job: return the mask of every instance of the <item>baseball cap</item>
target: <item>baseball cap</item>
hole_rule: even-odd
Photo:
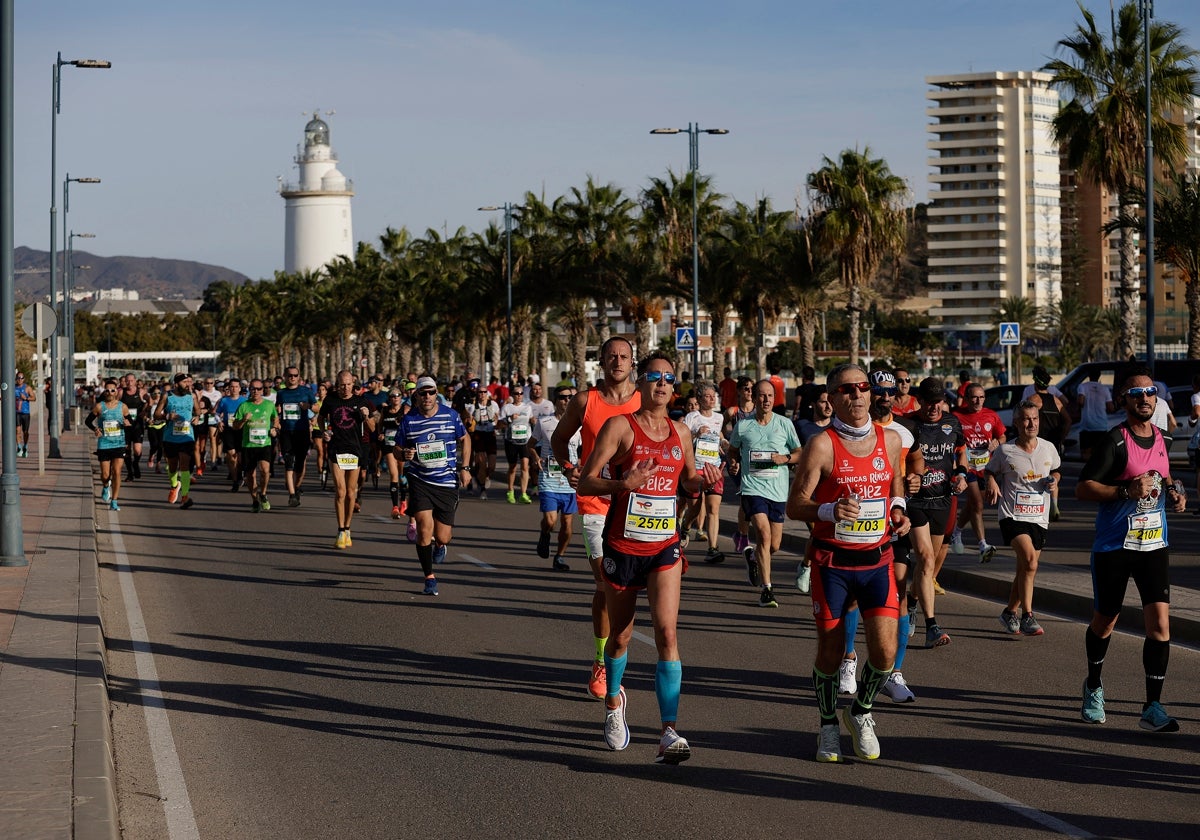
[[[540,383],[540,377],[536,374],[530,374],[526,380],[527,384],[531,385]]]
[[[1040,365],[1034,367],[1032,373],[1035,384],[1045,386],[1050,383],[1050,375],[1046,368]]]
[[[918,386],[916,395],[919,401],[926,403],[938,402],[945,398],[945,389],[943,384],[939,378],[930,376],[922,380]]]
[[[472,378],[468,383],[470,388],[476,389],[480,387],[480,380],[476,378]]]
[[[182,372],[175,375],[173,382],[177,384],[181,383],[191,378],[190,373]]]
[[[429,388],[437,389],[437,382],[431,377],[425,376],[418,379],[416,385],[416,389]]]
[[[876,370],[871,372],[869,379],[871,385],[875,387],[894,388],[898,385],[895,377],[891,372],[884,370]]]
[[[416,389],[417,385],[409,379],[404,382],[404,389],[407,391],[411,391]]]

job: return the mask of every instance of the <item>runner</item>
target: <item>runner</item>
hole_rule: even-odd
[[[952,411],[962,427],[967,449],[967,488],[962,499],[952,540],[960,554],[962,541],[961,530],[964,525],[970,524],[978,540],[979,562],[984,563],[990,562],[995,553],[995,548],[986,541],[983,513],[983,501],[980,482],[986,480],[984,474],[991,455],[1005,439],[1005,425],[996,412],[984,406],[985,390],[980,384],[967,383],[963,403]]]
[[[218,401],[215,412],[218,420],[218,429],[221,436],[227,469],[227,480],[231,481],[231,492],[236,493],[240,488],[242,477],[242,468],[240,455],[242,432],[233,426],[233,420],[238,409],[248,398],[242,394],[240,380],[232,379],[227,383],[225,395]]]
[[[820,719],[816,760],[822,762],[842,761],[837,710],[837,671],[846,643],[845,612],[856,600],[864,615],[869,650],[867,668],[853,705],[843,709],[842,718],[851,734],[856,755],[870,761],[881,755],[871,710],[876,695],[892,673],[897,645],[898,599],[895,585],[890,532],[902,535],[909,530],[902,474],[903,449],[899,435],[870,421],[868,393],[872,386],[858,365],[844,364],[833,369],[826,380],[835,416],[830,430],[813,438],[806,449],[786,506],[790,518],[813,523],[813,611],[819,639],[813,674]]]
[[[719,472],[723,469],[728,443],[723,436],[724,418],[720,412],[716,411],[718,396],[716,388],[711,382],[699,381],[695,387],[699,408],[685,416],[684,423],[692,434],[695,448],[694,453],[697,468],[702,469],[705,464],[714,464]],[[693,526],[698,529],[695,536],[707,540],[708,546],[704,559],[708,563],[723,563],[724,556],[719,549],[720,506],[724,490],[724,476],[713,485],[702,484],[696,498],[689,507],[681,533],[688,533]]]
[[[772,589],[771,567],[772,555],[780,550],[791,466],[799,462],[801,447],[793,422],[772,409],[778,394],[770,379],[764,379],[755,384],[753,391],[755,417],[737,422],[729,438],[730,472],[742,476],[741,508],[753,528],[755,544],[743,550],[751,586],[760,587],[759,607],[779,607]]]
[[[406,413],[402,400],[404,395],[395,386],[387,392],[387,403],[376,413],[374,426],[377,445],[382,452],[387,466],[389,481],[389,492],[392,502],[391,518],[398,521],[407,511],[407,479],[402,480],[400,463],[395,452],[396,438],[402,420]]]
[[[195,434],[193,425],[200,415],[199,398],[192,390],[192,378],[188,373],[182,372],[175,375],[173,391],[163,394],[155,410],[155,419],[166,422],[163,432],[163,453],[167,460],[170,485],[167,502],[171,504],[181,500],[181,509],[189,509],[193,504],[190,494],[191,471],[195,449]]]
[[[727,441],[737,423],[755,416],[753,393],[754,381],[748,377],[741,376],[736,380],[737,400],[736,405],[724,412],[725,424],[722,432]],[[740,554],[744,552],[750,544],[749,537],[749,523],[741,505],[742,479],[741,474],[734,472],[731,462],[727,467],[729,474],[729,482],[731,493],[737,503],[738,519],[733,541],[734,551]]]
[[[316,399],[310,386],[300,381],[298,367],[289,365],[284,372],[284,387],[276,392],[275,401],[280,427],[278,442],[284,461],[285,481],[289,507],[298,507],[301,503],[300,499],[308,454],[311,445],[312,437],[309,419],[312,406]]]
[[[495,469],[497,452],[496,425],[499,419],[499,409],[489,390],[480,387],[477,392],[474,404],[468,407],[475,426],[472,432],[473,480],[479,488],[479,500],[487,501],[487,490],[491,476]]]
[[[335,547],[341,549],[352,548],[351,527],[359,484],[359,474],[366,456],[362,443],[363,437],[374,429],[370,402],[355,393],[354,374],[348,370],[338,372],[336,389],[323,400],[317,421],[324,430],[328,457],[333,467],[335,515],[338,531]]]
[[[417,529],[416,551],[424,576],[423,595],[438,596],[438,583],[432,565],[443,563],[451,537],[461,489],[469,482],[470,442],[458,412],[439,402],[436,381],[428,376],[417,380],[414,409],[404,416],[397,434],[395,448],[399,453],[409,488],[409,513],[415,517]]]
[[[128,410],[129,425],[125,427],[126,446],[127,450],[125,461],[128,472],[126,480],[141,479],[140,461],[142,454],[142,444],[150,406],[146,395],[134,374],[130,373],[121,379],[121,402],[125,404]]]
[[[509,504],[530,504],[532,500],[528,495],[529,470],[528,445],[530,439],[533,415],[533,407],[525,400],[522,388],[514,388],[512,392],[512,401],[504,405],[500,412],[500,427],[505,431],[505,451],[507,463],[507,492],[506,497]],[[515,493],[515,481],[518,468],[521,472],[519,498]]]
[[[530,462],[539,461],[538,480],[539,506],[542,518],[536,553],[543,559],[549,559],[551,535],[555,527],[559,526],[557,547],[551,566],[554,571],[569,571],[569,565],[562,559],[573,535],[573,518],[577,510],[577,493],[562,474],[562,467],[553,457],[552,436],[576,391],[573,386],[558,388],[555,398],[555,414],[541,417],[533,428],[533,436],[529,444]],[[578,451],[583,439],[577,431],[567,445],[571,463],[578,463]]]
[[[316,386],[314,400],[309,411],[309,422],[313,449],[316,451],[317,468],[319,473],[321,490],[326,490],[328,479],[328,467],[324,429],[322,425],[318,420],[321,405],[329,391],[329,386],[323,381]]]
[[[129,408],[119,397],[120,390],[116,379],[105,379],[102,402],[98,400],[85,419],[86,426],[95,433],[97,440],[96,455],[99,463],[102,486],[101,500],[108,503],[112,511],[120,511],[118,500],[120,491],[123,462],[126,450],[126,434],[131,424]]]
[[[1023,401],[1016,409],[1014,422],[1019,435],[1014,442],[1001,444],[991,456],[985,472],[988,505],[998,505],[999,526],[1006,543],[1013,548],[1018,562],[1006,609],[1000,614],[1000,622],[1008,633],[1038,636],[1044,633],[1033,612],[1034,579],[1049,525],[1050,490],[1060,479],[1060,458],[1053,444],[1038,437],[1039,407],[1031,401]]]
[[[35,391],[26,383],[24,374],[17,370],[15,376],[14,399],[17,425],[22,443],[17,448],[17,456],[22,457],[28,457],[28,451],[31,411],[30,407],[37,399]]]
[[[673,397],[674,365],[664,353],[654,351],[638,365],[639,409],[630,415],[606,420],[582,469],[578,492],[595,496],[612,496],[612,507],[603,532],[603,573],[607,610],[613,627],[603,652],[607,680],[604,736],[609,749],[622,750],[629,746],[630,734],[626,718],[627,698],[621,682],[626,665],[639,591],[645,588],[653,622],[658,658],[654,680],[661,721],[661,734],[655,762],[677,764],[690,758],[690,744],[676,732],[682,671],[676,632],[682,575],[687,565],[679,544],[677,510],[679,484],[692,491],[702,482],[716,484],[721,472],[710,463],[698,474],[693,457],[691,436],[685,425],[669,418],[669,407]]]
[[[269,511],[271,507],[267,493],[272,461],[273,445],[278,435],[280,424],[276,403],[264,399],[265,386],[262,379],[253,379],[249,387],[249,399],[239,406],[233,418],[233,427],[241,431],[242,437],[240,445],[242,465],[247,477],[247,486],[252,499],[252,512]]]
[[[569,482],[578,489],[579,463],[570,458],[569,441],[577,431],[583,438],[578,457],[585,460],[589,457],[603,424],[613,416],[631,413],[641,406],[641,398],[635,381],[630,379],[633,366],[633,346],[627,339],[614,335],[601,346],[599,355],[602,377],[596,388],[577,392],[552,435],[553,452]],[[603,699],[607,693],[604,651],[611,626],[606,606],[605,582],[602,572],[604,521],[609,509],[609,498],[578,493],[577,504],[581,514],[585,547],[595,581],[592,603],[592,617],[595,651],[587,690],[594,698]]]
[[[912,380],[908,371],[897,367],[895,374],[898,392],[892,411],[897,418],[915,413],[919,407],[917,400],[910,392]]]
[[[1126,411],[1126,419],[1097,443],[1092,456],[1081,471],[1076,490],[1078,500],[1099,503],[1091,563],[1095,608],[1084,638],[1088,673],[1083,687],[1082,718],[1086,723],[1106,722],[1101,674],[1110,638],[1118,620],[1130,577],[1134,579],[1142,599],[1145,629],[1142,657],[1147,697],[1138,726],[1148,731],[1173,732],[1179,729],[1178,721],[1168,715],[1160,702],[1169,659],[1170,647],[1169,608],[1169,559],[1166,505],[1169,500],[1172,511],[1181,512],[1187,507],[1183,484],[1171,480],[1167,449],[1161,433],[1152,423],[1158,390],[1144,365],[1128,374],[1119,391],[1118,402]]]

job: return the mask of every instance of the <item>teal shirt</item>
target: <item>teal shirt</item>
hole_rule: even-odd
[[[772,452],[787,455],[801,446],[793,423],[781,415],[773,412],[770,421],[764,426],[753,417],[738,421],[734,426],[729,441],[731,448],[739,450],[741,464],[742,494],[746,496],[757,496],[776,502],[787,502],[791,467],[785,464],[776,465],[769,462],[768,457]],[[763,458],[755,457],[761,454]]]

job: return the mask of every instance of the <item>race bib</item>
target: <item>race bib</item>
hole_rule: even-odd
[[[515,424],[510,427],[510,441],[517,444],[523,444],[528,442],[530,435],[530,426],[525,424]]]
[[[756,451],[752,450],[749,457],[750,463],[750,473],[763,474],[773,471],[778,466],[771,460],[773,455],[778,454],[771,451]]]
[[[289,421],[295,421],[300,419],[300,407],[298,403],[283,403],[282,419]]]
[[[123,426],[119,421],[113,420],[104,420],[102,423],[102,433],[104,437],[111,438],[124,438]]]
[[[263,428],[250,428],[248,436],[249,444],[253,447],[263,447],[269,445],[269,439],[268,430]]]
[[[127,408],[128,415],[131,422],[135,422],[137,418],[138,414],[138,410],[135,408]]]
[[[339,468],[343,470],[353,470],[359,468],[359,456],[354,454],[346,453],[338,453],[336,456],[336,461]]]
[[[1161,511],[1151,511],[1153,512],[1136,513],[1127,517],[1128,523],[1127,531],[1123,545],[1125,549],[1137,551],[1150,551],[1165,547],[1163,515]]]
[[[443,441],[427,441],[417,443],[417,461],[421,466],[436,469],[445,467],[448,461],[446,446]]]
[[[859,500],[859,517],[852,521],[840,521],[835,524],[834,537],[840,542],[851,544],[874,544],[879,542],[886,529],[886,509],[887,499]]]
[[[552,476],[561,477],[562,467],[552,456],[547,458],[547,471]]]
[[[721,463],[720,440],[719,436],[708,434],[704,434],[695,440],[695,458],[697,469],[701,469],[706,465],[720,467]]]
[[[394,428],[390,428],[384,431],[384,442],[387,447],[391,448],[395,446],[395,440],[398,429]]]
[[[1031,492],[1017,491],[1013,518],[1017,521],[1036,523],[1040,524],[1045,521],[1046,501],[1046,494],[1038,492]]]
[[[645,542],[660,542],[669,538],[676,531],[676,497],[649,496],[631,493],[625,518],[624,537],[631,540]]]
[[[172,431],[176,436],[191,437],[193,434],[191,421],[187,419],[177,418],[172,423]]]
[[[968,469],[975,471],[982,471],[990,461],[991,454],[989,450],[985,449],[979,450],[973,449],[968,451]]]

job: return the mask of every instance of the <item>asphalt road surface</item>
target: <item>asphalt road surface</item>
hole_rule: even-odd
[[[602,704],[585,694],[592,644],[588,606],[593,585],[576,535],[565,574],[534,555],[538,507],[474,499],[464,499],[436,598],[422,596],[419,566],[383,488],[367,491],[349,551],[337,551],[331,499],[310,480],[301,508],[289,509],[277,478],[272,511],[253,514],[246,493],[231,494],[219,470],[195,483],[191,511],[166,505],[166,477],[150,475],[124,489],[120,514],[98,509],[97,520],[122,825],[126,840],[205,838],[715,837],[1079,837],[1194,838],[1197,832],[1200,654],[1175,646],[1163,701],[1183,726],[1177,735],[1150,735],[1136,726],[1144,691],[1139,637],[1116,635],[1105,666],[1108,724],[1091,727],[1078,719],[1084,666],[1082,617],[1039,614],[1047,635],[1028,639],[1001,634],[996,604],[954,593],[939,599],[938,616],[954,643],[936,650],[910,649],[903,669],[919,700],[901,707],[880,698],[875,713],[883,757],[873,763],[855,759],[848,734],[843,737],[844,765],[814,762],[817,716],[810,678],[815,644],[808,599],[790,586],[795,556],[785,553],[775,566],[779,610],[760,609],[741,563],[695,564],[685,576],[679,634],[684,668],[679,730],[692,744],[693,758],[677,768],[653,764],[658,732],[652,633],[643,605],[626,675],[632,744],[622,753],[604,747]]]

